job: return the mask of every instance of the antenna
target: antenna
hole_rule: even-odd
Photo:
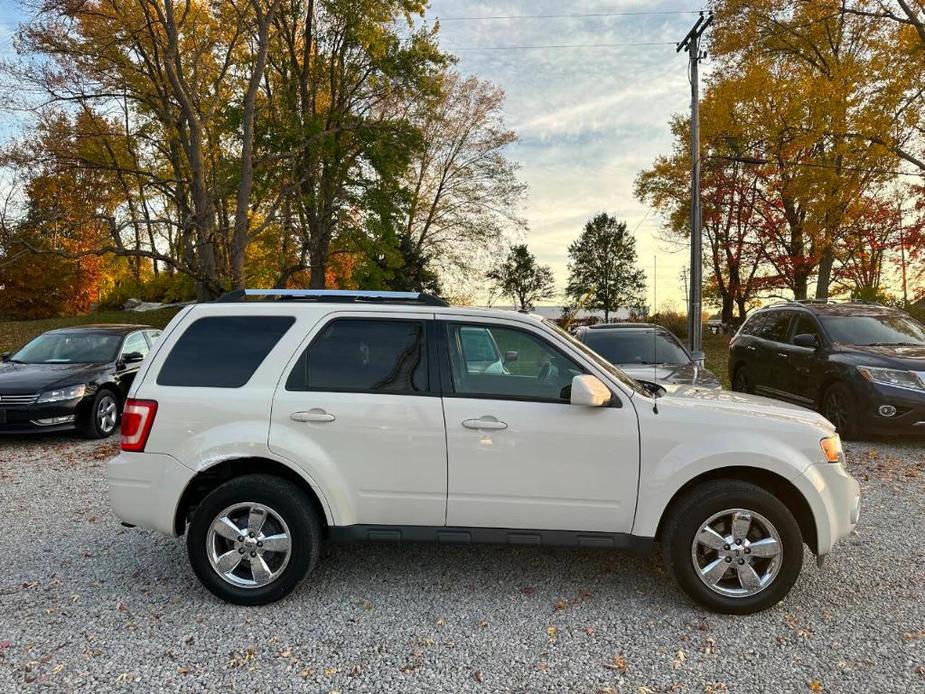
[[[657,384],[658,367],[656,358],[657,346],[657,336],[655,328],[653,326],[653,351],[652,355],[653,363],[653,383]],[[653,308],[657,313],[657,255],[653,255]],[[658,410],[657,399],[654,399],[653,413],[658,414]]]

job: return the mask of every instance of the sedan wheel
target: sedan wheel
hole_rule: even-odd
[[[97,425],[101,433],[105,436],[111,435],[115,429],[118,419],[118,406],[114,397],[107,394],[100,398],[97,406],[96,415]]]

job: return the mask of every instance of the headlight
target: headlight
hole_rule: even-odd
[[[820,445],[827,461],[833,463],[844,462],[844,454],[840,438],[837,434],[833,436],[821,439]]]
[[[82,398],[87,391],[87,384],[81,384],[42,392],[36,403],[48,403]]]
[[[874,367],[858,366],[857,370],[865,379],[871,382],[901,388],[913,390],[925,391],[925,383],[917,373],[912,371],[890,369]]]

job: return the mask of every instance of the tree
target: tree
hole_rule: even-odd
[[[565,294],[578,305],[588,295],[585,307],[604,311],[605,321],[609,321],[610,313],[621,307],[635,308],[644,304],[645,282],[645,273],[636,267],[637,257],[635,238],[628,233],[626,224],[603,212],[588,221],[578,239],[569,245],[569,278]]]
[[[536,301],[552,297],[556,293],[551,267],[538,264],[534,255],[530,252],[525,244],[511,246],[506,258],[486,274],[498,293],[512,297],[516,310],[532,310]]]

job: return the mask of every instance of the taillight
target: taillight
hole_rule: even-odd
[[[158,406],[156,401],[128,399],[125,404],[122,415],[120,444],[122,451],[137,452],[143,451],[150,433]]]

